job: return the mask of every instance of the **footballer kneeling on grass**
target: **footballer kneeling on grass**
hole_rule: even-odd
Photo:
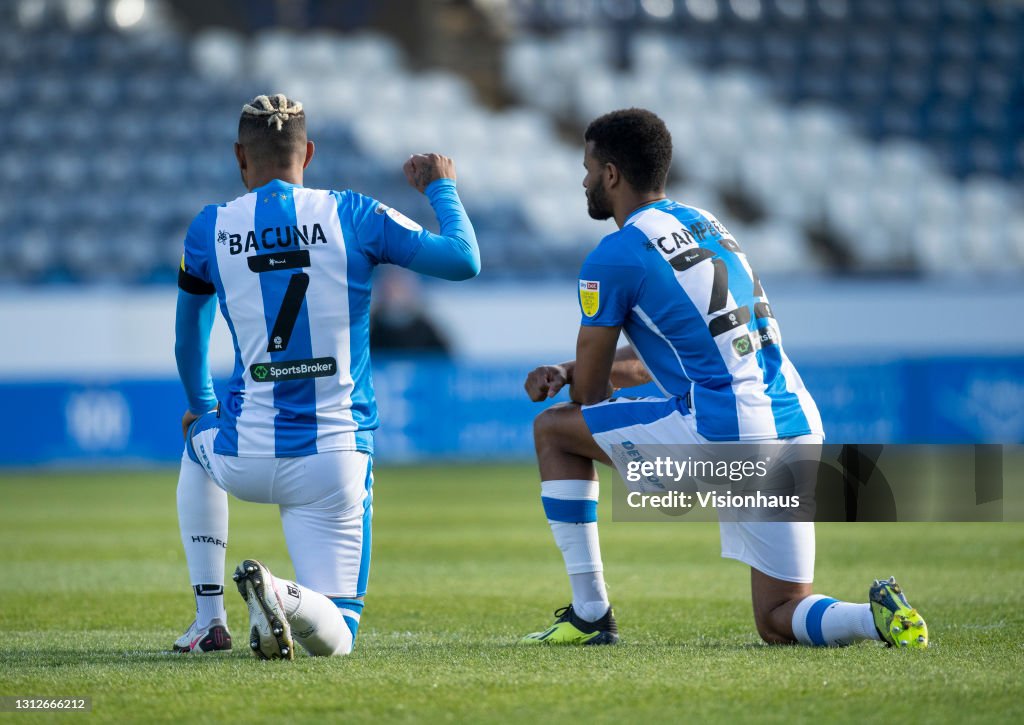
[[[205,207],[187,233],[179,280],[175,352],[189,407],[182,420],[186,441],[177,493],[179,523],[197,606],[196,619],[174,648],[185,653],[231,649],[223,598],[225,553],[228,537],[227,492],[244,500],[278,505],[296,581],[277,578],[257,559],[245,559],[233,576],[249,610],[249,647],[262,659],[293,659],[295,640],[311,655],[343,655],[352,651],[364,603],[370,561],[373,431],[379,425],[369,366],[369,309],[372,272],[377,265],[389,263],[448,280],[468,280],[480,271],[476,236],[456,191],[454,162],[437,154],[411,156],[404,168],[409,183],[429,198],[442,233],[434,235],[393,209],[358,193],[303,188],[303,172],[313,157],[301,104],[280,95],[258,97],[243,107],[235,151],[246,194],[227,204]],[[208,369],[207,348],[217,302],[232,334],[236,363],[219,408]]]
[[[620,229],[604,238],[585,260],[579,282],[582,316],[575,361],[539,367],[530,373],[524,386],[532,401],[545,401],[569,384],[571,402],[550,407],[535,418],[534,432],[543,506],[570,578],[573,602],[557,612],[552,626],[522,638],[525,644],[616,644],[620,638],[605,586],[597,528],[598,483],[594,461],[611,465],[615,446],[688,445],[705,447],[737,441],[771,443],[784,456],[802,446],[820,448],[824,435],[816,405],[784,351],[779,327],[760,281],[736,241],[712,214],[665,198],[664,190],[672,154],[670,134],[661,119],[647,110],[633,109],[611,112],[591,122],[585,134],[584,179],[589,215],[598,220],[613,218]],[[892,646],[922,648],[929,644],[925,621],[908,603],[895,579],[877,580],[869,587],[867,603],[849,603],[812,593],[815,543],[813,521],[720,521],[722,555],[749,564],[755,625],[765,642],[838,647],[862,640],[881,640]],[[611,398],[612,390],[655,382],[664,398]],[[631,346],[615,351],[620,332],[626,334]]]

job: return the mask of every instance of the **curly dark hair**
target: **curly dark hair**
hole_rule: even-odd
[[[671,136],[664,122],[654,113],[646,109],[630,108],[607,113],[592,121],[583,135],[586,142],[594,141],[594,155],[603,163],[613,163],[629,184],[638,192],[661,191],[664,187],[672,159],[672,143]]]

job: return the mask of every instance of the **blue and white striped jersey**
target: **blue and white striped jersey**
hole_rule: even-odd
[[[605,237],[587,258],[580,273],[579,296],[584,326],[622,326],[628,340],[664,395],[685,397],[689,392],[698,432],[711,441],[772,439],[823,433],[818,409],[783,349],[780,330],[763,287],[738,244],[718,220],[708,212],[663,199],[634,212],[619,231]]]
[[[388,262],[443,277],[453,261],[466,271],[454,271],[451,280],[473,276],[480,267],[475,237],[456,194],[454,182],[442,178],[426,189],[444,227],[461,229],[461,237],[436,236],[385,205],[358,193],[310,189],[276,180],[226,204],[206,207],[193,221],[186,238],[182,270],[188,277],[211,285],[234,341],[235,360],[225,399],[221,400],[219,431],[214,445],[219,454],[249,457],[291,457],[338,450],[372,451],[372,430],[379,426],[370,373],[369,324],[371,277],[374,266]]]

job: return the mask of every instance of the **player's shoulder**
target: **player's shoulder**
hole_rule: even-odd
[[[387,214],[389,207],[373,197],[351,189],[330,190],[330,192],[338,206],[339,214],[344,215],[348,214],[353,218],[364,218],[366,214],[375,213],[381,215]]]
[[[692,234],[701,240],[706,236],[715,237],[731,237],[728,231],[715,214],[705,209],[693,206],[695,207],[684,207],[687,212],[684,220]]]
[[[710,224],[717,229],[716,231],[724,232],[724,227],[714,213],[705,209],[697,207],[690,207],[690,209],[696,217]]]
[[[663,239],[674,234],[685,233],[685,228],[690,224],[702,219],[704,211],[667,198],[658,201],[631,214],[618,232],[609,236],[609,248],[628,250],[643,263],[648,259],[646,253],[655,251]]]
[[[413,233],[418,233],[424,231],[422,225],[390,206],[372,197],[350,190],[338,193],[346,196],[339,196],[339,205],[343,205],[351,217],[357,228],[375,230],[379,233],[381,223],[387,218],[398,225]]]
[[[588,255],[584,264],[598,264],[602,265],[643,267],[642,253],[647,240],[645,235],[638,229],[628,224],[622,228],[612,232],[601,239],[597,246]]]
[[[704,210],[684,203],[666,198],[636,213],[628,219],[627,225],[637,228],[647,236],[655,236],[678,223],[686,224],[710,214]]]
[[[223,203],[208,204],[203,207],[197,214],[194,219],[194,221],[201,221],[210,220],[216,217],[218,209],[223,208],[228,204],[221,202]]]
[[[193,218],[189,226],[188,232],[188,236],[200,239],[211,234],[216,222],[217,214],[217,210],[226,206],[226,202],[217,204],[209,204],[203,207]]]
[[[346,189],[342,190],[323,188],[299,186],[293,186],[293,192],[297,195],[303,195],[313,197],[332,197],[336,199],[340,198],[345,195],[352,193],[351,191]]]
[[[643,212],[630,220],[634,225],[643,230],[648,237],[650,246],[656,245],[667,251],[662,243],[671,238],[670,246],[677,246],[681,243],[692,243],[717,242],[727,246],[734,251],[738,251],[731,234],[713,213],[703,208],[675,201],[665,200],[665,202]]]
[[[345,192],[327,188],[308,187],[295,185],[291,189],[294,202],[297,210],[301,209],[308,213],[322,213],[332,206],[337,208],[339,216],[342,210],[341,198]]]
[[[339,204],[344,204],[355,207],[374,204],[381,204],[377,200],[370,196],[362,193],[355,190],[346,188],[347,189],[331,190],[328,192],[336,198]]]

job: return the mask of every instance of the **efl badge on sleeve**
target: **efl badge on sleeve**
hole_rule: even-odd
[[[596,281],[579,280],[579,294],[581,307],[584,314],[588,317],[594,317],[598,311],[600,302],[599,293],[600,283]]]
[[[418,232],[422,230],[422,226],[412,220],[393,208],[388,208],[385,213],[389,217],[404,228],[414,232]]]

